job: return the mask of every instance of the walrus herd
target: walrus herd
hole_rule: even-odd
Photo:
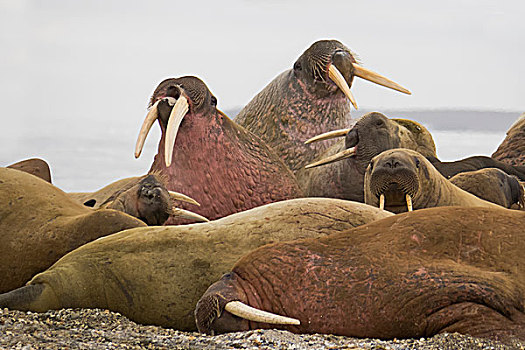
[[[202,80],[194,76],[164,79],[154,91],[136,141],[135,157],[139,157],[150,130],[157,120],[162,134],[150,169],[141,175],[116,181],[95,192],[67,193],[52,185],[50,167],[44,160],[32,158],[0,169],[0,307],[36,312],[64,308],[103,308],[122,313],[136,322],[210,334],[263,328],[278,328],[298,333],[318,333],[387,339],[425,337],[448,331],[506,341],[516,338],[525,342],[525,205],[525,114],[511,128],[493,156],[476,156],[453,162],[440,161],[432,134],[419,122],[373,112],[353,121],[349,111],[358,105],[350,89],[355,76],[409,95],[410,90],[362,66],[350,49],[337,40],[321,40],[312,44],[292,65],[267,85],[232,120],[217,108],[217,99]]]

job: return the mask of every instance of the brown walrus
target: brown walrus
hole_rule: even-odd
[[[498,208],[502,207],[477,197],[459,188],[443,177],[429,161],[418,152],[407,149],[394,149],[383,152],[372,159],[365,174],[364,183],[365,203],[396,213],[425,208],[444,206],[489,207]]]
[[[93,193],[69,193],[70,196],[87,206],[95,208],[115,209],[126,213],[140,219],[148,225],[162,225],[167,221],[169,217],[174,217],[192,220],[199,222],[209,221],[206,218],[187,210],[184,210],[176,207],[174,201],[182,201],[196,205],[200,204],[189,197],[179,193],[166,190],[162,176],[154,174],[144,175],[144,176],[128,178],[116,181]]]
[[[267,245],[254,251],[240,259],[229,273],[210,287],[197,304],[195,312],[197,326],[201,332],[214,333],[241,331],[258,328],[281,328],[297,333],[319,333],[381,339],[429,337],[439,333],[456,332],[473,336],[496,338],[504,341],[512,336],[525,340],[525,309],[523,292],[525,285],[525,213],[506,209],[443,207],[420,210],[393,216],[356,228],[324,237]],[[267,311],[272,315],[258,313],[245,306]],[[292,324],[288,325],[269,324],[265,322]],[[284,319],[276,315],[286,315]]]
[[[102,209],[95,211],[74,201],[64,192],[40,178],[18,170],[6,168],[0,168],[0,239],[0,292],[5,292],[21,286],[37,273],[43,271],[68,252],[94,239],[130,228],[145,226],[143,222],[119,211]]]
[[[344,45],[336,40],[321,40],[312,44],[295,62],[292,69],[287,70],[279,75],[251,100],[238,114],[235,121],[261,138],[268,145],[273,148],[294,173],[318,157],[331,144],[313,144],[305,145],[304,141],[318,134],[346,127],[350,120],[350,101],[357,107],[350,90],[354,77],[359,77],[401,92],[411,94],[408,90],[380,75],[358,65],[354,54]]]
[[[307,196],[338,198],[364,202],[363,182],[366,169],[371,159],[383,151],[394,148],[405,148],[417,150],[428,157],[436,155],[435,145],[431,135],[425,127],[416,122],[403,119],[390,119],[378,112],[371,112],[360,118],[351,129],[344,129],[326,133],[307,141],[309,143],[337,137],[344,137],[320,156],[321,160],[311,164],[305,169],[300,170],[297,174],[298,180]]]
[[[33,278],[27,286],[0,296],[0,307],[41,312],[46,310],[70,307],[104,308],[119,312],[137,322],[184,330],[196,330],[193,315],[195,304],[208,286],[229,270],[241,256],[256,248],[268,243],[307,237],[316,237],[340,231],[393,215],[387,212],[363,204],[333,199],[305,198],[274,203],[229,216],[209,223],[178,226],[137,229],[125,231],[87,244],[65,256],[49,269]]]
[[[168,190],[183,192],[202,204],[195,211],[211,220],[272,202],[303,196],[294,176],[274,152],[257,137],[232,121],[216,108],[217,100],[202,81],[194,76],[161,81],[151,97],[151,108],[142,126],[137,142],[135,153],[136,158],[140,155],[146,136],[155,120],[159,121],[162,133],[157,154],[149,172],[159,173],[167,179]],[[171,219],[167,223],[174,223]]]
[[[525,112],[520,117],[511,127],[507,132],[505,138],[496,151],[492,154],[492,158],[514,165],[523,167],[525,173]]]
[[[10,165],[6,167],[23,171],[38,177],[50,183],[52,183],[51,177],[51,173],[50,168],[48,164],[45,160],[37,158],[32,158],[30,159],[26,159]]]
[[[475,171],[459,173],[448,180],[458,187],[483,199],[507,208],[525,209],[525,189],[515,176],[512,176],[497,168],[486,168]]]

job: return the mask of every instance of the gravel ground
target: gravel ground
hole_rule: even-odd
[[[46,312],[41,314],[28,312],[28,313],[0,309],[0,349],[7,349],[342,349],[512,349],[525,349],[525,343],[515,342],[510,345],[504,345],[497,342],[455,334],[443,334],[428,338],[386,341],[374,339],[359,339],[328,335],[299,335],[284,331],[270,330],[259,330],[226,334],[218,336],[207,336],[196,333],[183,332],[152,326],[138,325],[119,314],[104,310],[70,309]]]

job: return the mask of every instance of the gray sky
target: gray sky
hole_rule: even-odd
[[[0,0],[0,100],[3,121],[0,162],[6,164],[36,153],[33,148],[25,148],[27,137],[35,140],[34,147],[53,139],[76,138],[83,133],[102,130],[117,143],[124,139],[131,158],[134,142],[145,113],[149,96],[157,84],[165,78],[191,74],[199,76],[217,97],[221,109],[229,109],[244,105],[280,72],[291,67],[298,56],[315,40],[329,38],[338,39],[358,54],[365,66],[385,75],[413,91],[413,96],[408,96],[359,80],[351,87],[360,107],[373,109],[456,108],[525,111],[525,1],[462,1],[458,0],[444,1],[283,1],[133,1],[87,0],[83,1],[53,0]],[[151,135],[146,143],[156,145],[159,136]],[[150,165],[154,152],[142,155]]]

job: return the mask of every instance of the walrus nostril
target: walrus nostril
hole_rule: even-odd
[[[176,99],[177,99],[180,97],[181,93],[179,87],[175,86],[170,86],[166,91],[166,96],[168,97],[172,97]]]

